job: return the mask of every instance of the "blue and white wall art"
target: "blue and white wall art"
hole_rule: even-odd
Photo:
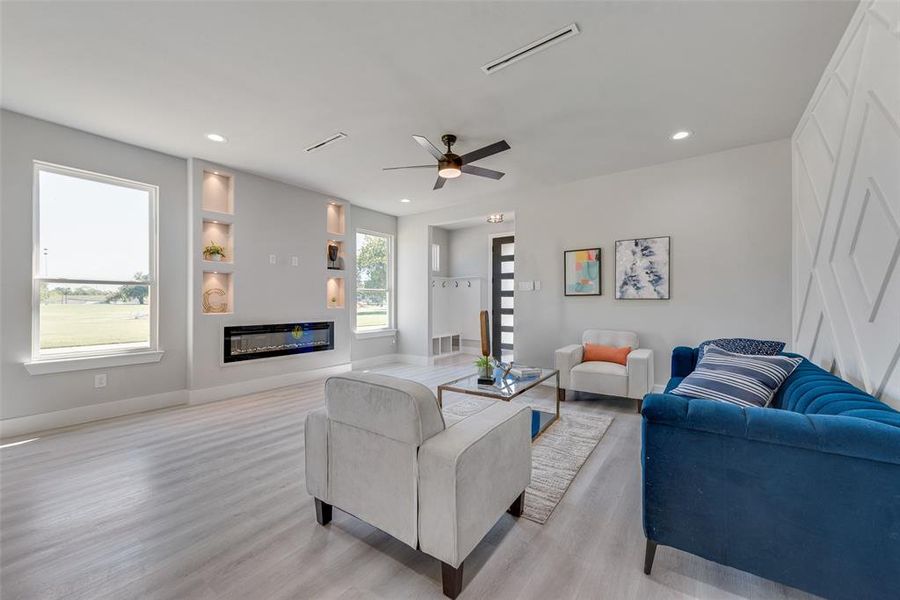
[[[616,241],[615,248],[616,264],[615,275],[616,299],[669,299],[670,295],[669,257],[670,253],[670,237],[656,237]]]

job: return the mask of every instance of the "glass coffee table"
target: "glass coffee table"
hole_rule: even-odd
[[[519,380],[509,377],[501,384],[478,384],[478,374],[467,375],[437,386],[437,397],[439,406],[443,408],[443,392],[453,392],[488,398],[500,401],[510,401],[516,397],[534,388],[543,382],[555,377],[556,391],[555,413],[540,410],[532,407],[532,426],[531,433],[533,441],[539,436],[555,421],[560,417],[559,371],[554,369],[542,369],[540,376]]]

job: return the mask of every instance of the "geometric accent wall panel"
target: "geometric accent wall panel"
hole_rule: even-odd
[[[792,137],[794,225],[793,261],[794,349],[896,407],[900,407],[900,181],[900,57],[900,2],[861,2]]]

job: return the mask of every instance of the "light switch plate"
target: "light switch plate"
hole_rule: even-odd
[[[299,260],[297,256],[292,256],[291,259],[291,265],[295,267],[297,267],[299,264]]]
[[[532,291],[534,288],[534,282],[530,281],[518,281],[518,287],[519,291]]]
[[[269,257],[269,264],[274,265],[277,263],[277,258],[275,254],[270,254]]]
[[[98,374],[94,376],[94,388],[101,388],[106,387],[107,383],[107,376],[104,372],[103,374]]]
[[[541,281],[537,280],[536,280],[533,282],[534,286],[534,290],[537,291],[541,290]]]

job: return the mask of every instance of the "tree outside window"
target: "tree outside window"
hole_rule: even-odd
[[[385,329],[391,327],[390,287],[392,272],[392,238],[388,235],[370,232],[358,231],[356,235],[356,293],[357,297],[356,308],[356,327],[358,331]]]

